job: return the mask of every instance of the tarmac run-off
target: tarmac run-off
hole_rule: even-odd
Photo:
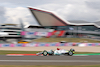
[[[72,48],[75,49],[76,52],[100,52],[100,47],[98,46],[87,46],[83,47],[75,46],[52,46],[50,47],[0,47],[0,50],[8,50],[21,51],[38,51],[49,50],[53,49],[51,50],[56,50],[57,47],[59,47],[59,48],[68,50]]]

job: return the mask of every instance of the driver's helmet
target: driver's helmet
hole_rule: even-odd
[[[74,49],[70,49],[70,51],[76,51]]]
[[[57,50],[60,50],[60,48],[57,48]]]
[[[52,52],[54,50],[49,50]]]

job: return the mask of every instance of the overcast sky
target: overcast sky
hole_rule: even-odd
[[[0,0],[0,23],[19,23],[19,18],[22,19],[23,23],[26,24],[37,24],[37,21],[36,21],[27,7],[30,7],[28,6],[33,7],[40,8],[46,10],[54,11],[55,12],[59,15],[66,20],[83,20],[91,22],[100,21],[100,0]]]

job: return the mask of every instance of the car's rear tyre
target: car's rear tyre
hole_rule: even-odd
[[[68,54],[69,56],[73,56],[73,52],[71,51],[69,51]]]
[[[43,52],[43,56],[47,56],[48,53],[45,49]]]

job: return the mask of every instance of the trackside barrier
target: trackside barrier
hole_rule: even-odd
[[[9,47],[11,45],[9,44],[6,44],[2,45],[2,47]]]
[[[0,47],[39,47],[46,46],[44,47],[55,46],[100,46],[100,43],[44,43],[40,42],[42,43],[38,42],[33,42],[35,43],[22,44],[0,44]]]

